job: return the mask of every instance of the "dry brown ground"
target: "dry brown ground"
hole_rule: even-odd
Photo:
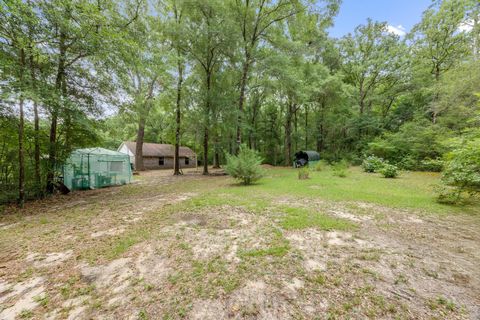
[[[43,319],[331,319],[339,318],[354,319],[374,318],[385,319],[480,319],[480,217],[468,215],[445,216],[423,215],[405,210],[391,209],[367,203],[333,202],[303,198],[273,198],[268,206],[255,211],[239,204],[227,193],[222,202],[201,203],[205,193],[229,186],[229,178],[224,176],[204,177],[189,170],[183,177],[172,177],[169,171],[152,171],[143,174],[138,182],[128,186],[80,192],[31,203],[26,210],[9,214],[0,220],[0,319],[28,318]],[[287,230],[280,226],[286,213],[281,209],[285,203],[294,208],[306,208],[354,223],[357,227],[347,231],[324,230],[313,228]]]

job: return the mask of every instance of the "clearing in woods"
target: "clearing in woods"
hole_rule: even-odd
[[[143,172],[136,183],[127,186],[73,193],[28,204],[26,211],[18,212],[12,207],[7,207],[0,223],[0,319],[26,318],[69,319],[311,319],[343,318],[478,319],[480,315],[480,209],[479,203],[461,207],[443,206],[435,203],[431,190],[438,177],[429,173],[405,173],[398,179],[383,179],[376,175],[368,175],[353,167],[346,178],[337,178],[328,170],[312,173],[309,180],[297,180],[295,170],[268,168],[264,179],[252,187],[239,186],[227,176],[203,176],[190,170],[182,177],[172,177],[170,171]]]

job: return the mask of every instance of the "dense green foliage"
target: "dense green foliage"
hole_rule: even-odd
[[[255,182],[261,178],[263,174],[263,171],[261,167],[262,159],[255,150],[250,149],[244,145],[241,145],[237,156],[233,155],[227,155],[227,163],[225,166],[225,171],[230,175],[236,179],[240,180],[244,185],[249,185]]]
[[[439,202],[454,203],[460,201],[465,194],[472,196],[480,194],[480,138],[476,138],[466,142],[451,152],[446,156],[447,160],[445,169],[443,173],[442,180],[447,187],[443,189],[439,192]]]
[[[7,0],[0,3],[0,187],[1,201],[39,197],[52,192],[55,181],[60,178],[62,162],[74,148],[98,146],[115,149],[125,140],[165,143],[179,143],[193,148],[204,166],[203,173],[208,174],[208,164],[219,165],[225,163],[228,154],[237,154],[242,143],[259,153],[266,163],[274,165],[290,165],[297,150],[318,150],[324,160],[334,163],[344,159],[360,165],[364,154],[380,157],[404,170],[442,170],[443,156],[456,148],[451,141],[465,136],[478,125],[480,74],[480,40],[479,7],[476,0],[435,0],[414,28],[405,36],[399,36],[389,31],[388,23],[369,20],[341,39],[329,37],[327,30],[333,24],[340,7],[340,0],[311,1],[307,0],[105,0],[45,0],[33,1]],[[141,169],[142,160],[136,156],[137,167]],[[343,175],[346,169],[333,170]]]

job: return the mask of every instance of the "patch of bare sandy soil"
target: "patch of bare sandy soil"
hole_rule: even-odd
[[[303,287],[303,283],[299,280],[294,279],[292,283],[285,284],[285,289],[283,293],[274,287],[269,285],[262,280],[252,280],[248,281],[240,288],[224,299],[212,300],[199,300],[194,303],[190,312],[188,318],[197,320],[208,319],[242,319],[246,318],[263,319],[289,319],[293,318],[295,314],[295,310],[288,301],[297,297],[297,291]],[[290,292],[290,296],[286,295]]]
[[[0,319],[13,319],[19,315],[26,314],[37,307],[42,298],[45,296],[44,278],[40,277],[36,277],[17,283],[0,281]]]
[[[311,274],[317,274],[321,270],[322,282],[331,279],[338,284],[326,295],[330,303],[334,301],[336,306],[329,311],[339,315],[349,314],[345,309],[363,306],[363,310],[373,308],[356,301],[353,306],[344,299],[355,286],[367,288],[376,303],[386,306],[386,310],[376,310],[384,317],[392,317],[396,314],[403,314],[410,318],[480,319],[480,238],[478,217],[460,216],[443,217],[422,215],[418,216],[411,212],[382,207],[370,204],[356,204],[362,209],[357,215],[350,204],[333,204],[317,203],[313,206],[301,201],[298,205],[317,209],[322,213],[356,222],[359,227],[356,231],[348,232],[322,231],[309,229],[292,232],[287,232],[286,236],[294,247],[303,253],[303,268]]]

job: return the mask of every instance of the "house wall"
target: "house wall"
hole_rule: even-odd
[[[159,165],[159,157],[143,157],[145,169],[151,170],[158,169],[173,169],[174,165],[174,158],[172,157],[165,157],[164,160],[164,165],[162,166]],[[189,165],[185,165],[185,157],[180,157],[180,168],[194,168],[195,166],[195,159],[190,158]]]
[[[122,153],[128,154],[130,158],[130,163],[133,164],[135,163],[135,156],[133,152],[123,143],[122,143],[120,147],[116,150]]]

